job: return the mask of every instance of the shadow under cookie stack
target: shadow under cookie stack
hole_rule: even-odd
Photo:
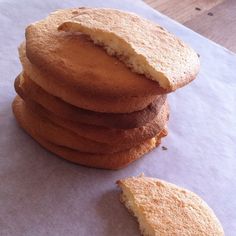
[[[13,111],[20,126],[42,146],[48,150],[69,161],[91,167],[110,169],[118,169],[127,165],[159,145],[163,136],[167,135],[167,124],[169,112],[166,96],[167,91],[160,87],[157,82],[148,79],[143,75],[134,72],[115,56],[108,55],[104,48],[95,44],[87,34],[59,31],[58,26],[78,15],[87,9],[58,10],[45,19],[30,25],[26,30],[26,40],[19,48],[19,52],[23,70],[15,81],[15,88],[17,95],[13,103]]]

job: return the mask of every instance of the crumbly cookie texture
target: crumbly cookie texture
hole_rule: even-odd
[[[142,174],[141,176],[128,178],[117,181],[118,186],[122,189],[121,200],[129,210],[138,220],[141,232],[145,236],[170,235],[187,236],[191,235],[206,236],[206,235],[223,236],[224,232],[222,227],[211,208],[198,196],[194,193],[170,183],[157,179],[146,177]]]
[[[134,14],[112,9],[85,8],[80,10],[77,16],[72,19],[61,24],[57,29],[72,32],[81,32],[90,36],[94,43],[103,46],[107,53],[116,56],[135,72],[143,74],[148,78],[158,82],[161,87],[168,91],[172,91],[187,84],[195,78],[199,68],[199,60],[196,52],[180,40],[158,25],[142,18]]]

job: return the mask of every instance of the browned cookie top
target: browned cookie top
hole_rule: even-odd
[[[73,18],[81,13],[82,9],[74,9],[60,10],[50,14],[47,18],[30,25],[26,30],[26,53],[31,62],[51,74],[58,79],[68,84],[74,85],[78,90],[109,97],[132,96],[147,96],[159,94],[165,92],[157,83],[148,79],[141,75],[134,73],[115,57],[109,56],[104,49],[95,45],[85,34],[59,32],[57,28],[60,24]]]

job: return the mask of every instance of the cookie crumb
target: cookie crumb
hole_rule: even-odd
[[[210,11],[207,15],[211,16],[215,15],[211,12]]]
[[[195,7],[195,10],[200,11],[201,11],[201,8],[197,7]]]
[[[168,148],[164,146],[162,146],[162,150],[168,150]]]

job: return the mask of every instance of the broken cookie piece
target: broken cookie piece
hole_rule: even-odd
[[[121,197],[121,201],[126,207],[138,220],[141,232],[144,236],[175,235],[181,236],[184,235],[208,236],[207,235],[221,236],[225,235],[223,229],[219,221],[210,207],[198,196],[194,193],[170,183],[158,179],[146,177],[142,174],[141,176],[128,178],[117,181],[118,186],[122,189]]]

